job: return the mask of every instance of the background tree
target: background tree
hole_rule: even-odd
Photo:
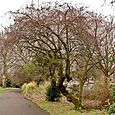
[[[0,52],[1,52],[0,57],[1,71],[1,75],[3,76],[2,79],[2,86],[5,87],[6,87],[6,85],[7,79],[9,75],[8,74],[12,72],[12,67],[15,62],[14,63],[14,59],[13,55],[14,55],[12,51],[12,43],[9,38],[8,38],[6,33],[5,33],[1,35],[1,40],[0,38],[1,43]]]

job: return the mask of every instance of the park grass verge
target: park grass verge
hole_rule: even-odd
[[[93,109],[89,110],[82,110],[78,111],[74,109],[74,106],[70,104],[59,102],[50,102],[43,100],[39,101],[41,100],[35,102],[39,105],[37,106],[39,106],[46,111],[50,113],[50,115],[107,115],[106,111],[104,110],[97,110]]]
[[[73,104],[68,102],[65,97],[62,97],[60,101],[58,102],[52,102],[46,101],[45,96],[46,89],[49,84],[50,83],[46,83],[41,85],[38,87],[38,91],[40,92],[35,92],[37,93],[31,95],[30,97],[29,95],[29,99],[30,99],[34,102],[41,108],[48,112],[49,113],[51,114],[49,115],[107,115],[107,112],[104,110],[97,110],[93,109],[87,110],[83,110],[79,111],[75,110],[75,109]]]
[[[0,87],[0,94],[4,93],[6,90],[5,88]]]

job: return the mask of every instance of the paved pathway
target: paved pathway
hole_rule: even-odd
[[[49,115],[49,114],[40,108],[35,104],[28,100],[24,98],[25,97],[21,95],[19,91],[19,89],[12,89],[12,90],[5,93],[1,95],[0,96],[0,115]]]

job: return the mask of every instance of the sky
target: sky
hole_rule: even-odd
[[[39,3],[37,2],[39,1],[40,4],[44,2],[55,1],[59,1],[60,3],[67,2],[69,3],[70,2],[73,4],[84,5],[84,6],[88,6],[91,11],[94,11],[99,13],[103,13],[105,15],[114,15],[115,17],[115,8],[110,6],[109,4],[111,0],[106,0],[106,4],[104,5],[103,6],[104,0],[37,0],[33,0],[34,4],[35,3]],[[9,11],[13,11],[17,10],[21,8],[24,8],[27,4],[31,4],[31,2],[32,0],[1,0],[0,3],[0,30],[2,29],[2,25],[4,27],[9,25],[10,23],[10,22],[6,14]]]

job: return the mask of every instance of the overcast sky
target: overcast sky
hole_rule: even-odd
[[[96,12],[103,13],[105,15],[111,15],[109,14],[115,15],[115,10],[113,6],[111,9],[111,6],[109,4],[111,0],[106,0],[107,2],[103,7],[104,0],[57,0],[56,1],[58,1],[61,3],[62,3],[61,1],[66,2],[70,2],[74,4],[84,5],[87,6],[92,10]],[[5,13],[9,12],[7,11],[12,11],[17,10],[24,7],[25,6],[27,5],[25,4],[30,4],[32,0],[1,0],[0,3],[0,25],[6,26],[9,25],[9,21],[8,18],[5,17]],[[54,0],[33,0],[34,3],[37,3],[39,1],[41,5],[42,2],[55,1]],[[1,26],[0,28],[1,30]]]

